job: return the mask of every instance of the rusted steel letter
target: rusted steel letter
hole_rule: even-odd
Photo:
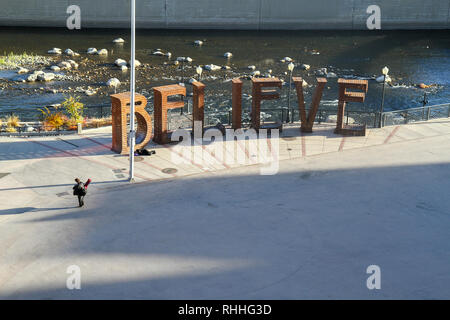
[[[253,86],[252,89],[252,114],[251,112],[252,127],[256,130],[260,130],[260,118],[261,102],[264,100],[270,100],[279,99],[280,95],[278,91],[273,88],[282,88],[282,82],[277,78],[253,78],[252,81]],[[270,89],[262,89],[264,88],[272,88]]]
[[[154,142],[161,144],[166,144],[170,142],[168,136],[167,110],[170,109],[180,108],[184,107],[184,103],[183,99],[176,101],[167,101],[170,96],[180,95],[185,98],[186,94],[186,87],[179,85],[166,85],[168,86],[153,87],[154,95],[154,113],[155,121],[154,136]]]
[[[301,131],[304,132],[311,133],[322,96],[324,87],[327,82],[326,78],[317,78],[317,86],[315,90],[311,104],[311,107],[308,114],[306,112],[306,108],[304,100],[303,85],[303,79],[300,77],[292,77],[296,87],[298,102],[298,104],[301,122]]]
[[[130,92],[125,92],[123,93],[111,95],[112,117],[112,150],[121,154],[129,154],[129,147],[127,126],[129,121],[128,116],[130,113],[130,104],[131,96]],[[143,95],[135,94],[135,113],[137,124],[136,141],[135,150],[145,147],[151,138],[152,132],[152,119],[145,109],[147,103],[147,99]]]

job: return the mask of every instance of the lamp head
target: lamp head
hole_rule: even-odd
[[[294,63],[290,62],[292,63],[289,63],[288,68],[288,70],[292,72],[293,71],[295,67]]]
[[[385,66],[382,70],[383,75],[387,76],[389,72],[389,68]]]

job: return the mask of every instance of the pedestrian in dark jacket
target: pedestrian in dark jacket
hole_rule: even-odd
[[[76,178],[75,181],[76,183],[73,188],[73,194],[77,196],[78,197],[79,207],[85,206],[84,205],[84,198],[87,192],[87,188],[91,181],[91,179],[88,179],[86,183],[80,182],[82,181],[78,178]]]

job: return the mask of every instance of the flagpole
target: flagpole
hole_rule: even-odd
[[[130,85],[130,136],[130,163],[129,178],[130,182],[134,182],[134,159],[135,137],[135,76],[135,0],[131,0],[131,62]]]

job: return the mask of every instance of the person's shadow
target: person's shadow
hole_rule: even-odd
[[[78,208],[78,206],[74,206],[75,207],[50,208],[41,208],[29,207],[15,208],[3,210],[0,210],[0,215],[15,215],[30,212],[49,211],[60,210]]]

